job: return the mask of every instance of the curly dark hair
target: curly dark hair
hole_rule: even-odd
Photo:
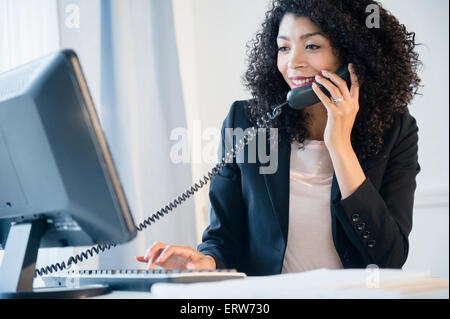
[[[403,114],[412,99],[417,92],[421,81],[416,72],[423,63],[419,61],[419,55],[415,51],[415,33],[407,31],[405,26],[398,21],[389,11],[385,10],[379,2],[371,0],[274,0],[256,37],[247,44],[248,67],[242,78],[243,83],[252,95],[248,112],[250,118],[254,123],[275,106],[284,102],[290,88],[277,68],[278,47],[276,42],[281,21],[285,14],[291,13],[297,16],[307,17],[314,23],[329,37],[332,47],[344,63],[352,63],[359,80],[360,87],[359,102],[360,106],[351,135],[351,142],[358,158],[363,159],[379,155],[383,145],[383,135],[392,124],[396,113]],[[290,142],[297,141],[303,147],[303,142],[308,136],[307,125],[309,116],[306,112],[285,108],[281,116],[272,123],[271,127],[278,127],[280,138],[287,137]],[[368,16],[365,9],[373,3],[379,7],[380,28],[368,28],[365,23]]]

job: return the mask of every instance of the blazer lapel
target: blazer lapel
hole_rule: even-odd
[[[291,144],[284,139],[282,139],[278,146],[278,170],[273,174],[265,174],[263,175],[273,210],[279,222],[281,230],[285,243],[287,243],[289,217],[289,213],[290,179],[289,180],[290,172],[290,162]]]
[[[331,191],[331,202],[334,203],[337,201],[339,201],[341,198],[341,194],[339,186],[335,172],[333,170],[333,175]]]

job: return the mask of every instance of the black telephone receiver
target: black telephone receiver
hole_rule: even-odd
[[[320,102],[319,98],[314,91],[311,84],[305,86],[292,89],[287,96],[287,101],[290,107],[296,110],[300,110]],[[339,70],[335,72],[337,75],[346,81],[349,88],[351,87],[351,82],[350,75],[348,71],[348,64],[344,64]],[[329,92],[325,87],[320,84],[316,82],[319,88],[329,97],[332,95]]]

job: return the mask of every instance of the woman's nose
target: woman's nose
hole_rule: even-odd
[[[298,50],[292,50],[291,53],[290,58],[289,56],[288,67],[291,69],[296,69],[300,67],[304,67],[306,64],[305,58],[303,53]]]

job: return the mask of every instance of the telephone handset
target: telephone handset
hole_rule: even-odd
[[[253,126],[248,132],[231,151],[227,153],[217,165],[206,175],[180,195],[174,200],[139,224],[135,229],[140,232],[176,208],[210,182],[221,170],[228,163],[257,135],[257,128],[269,128],[268,123],[280,115],[284,106],[289,105],[292,109],[299,110],[318,103],[320,100],[312,89],[311,85],[306,86],[293,89],[288,93],[286,102],[274,108],[272,113],[269,112],[259,120],[257,122],[257,127]],[[73,265],[106,250],[116,246],[116,244],[100,244],[87,249],[86,251],[69,258],[67,264],[65,262],[53,264],[36,270],[35,276],[51,273],[68,269]],[[346,64],[336,72],[350,87],[350,76]],[[317,83],[324,93],[330,98],[330,95],[326,88]]]
[[[313,90],[312,84],[310,84],[305,86],[292,89],[287,96],[287,100],[290,107],[296,110],[300,110],[309,106],[316,104],[320,102],[319,98]],[[351,82],[350,75],[348,71],[348,64],[345,64],[335,72],[336,74],[347,82],[348,87],[351,87]],[[331,95],[327,89],[319,83],[316,83],[321,90],[330,98]]]

